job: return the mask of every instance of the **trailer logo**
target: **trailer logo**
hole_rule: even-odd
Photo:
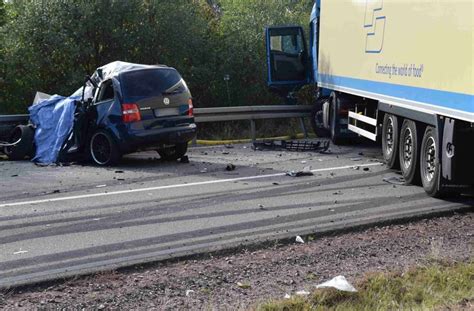
[[[383,7],[383,0],[366,0],[366,6],[364,23],[364,27],[367,33],[366,40],[365,53],[380,53],[383,48],[384,36],[386,20],[386,16],[382,13]]]

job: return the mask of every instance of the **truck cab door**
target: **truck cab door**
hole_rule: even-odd
[[[296,26],[289,26],[285,27],[270,27],[266,28],[266,46],[267,56],[268,76],[267,83],[271,89],[283,95],[296,90],[309,83],[309,78],[310,74],[307,48],[302,27]]]

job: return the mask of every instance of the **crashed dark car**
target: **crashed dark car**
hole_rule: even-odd
[[[161,65],[143,65],[116,61],[99,68],[91,76],[87,76],[83,86],[70,96],[50,95],[38,92],[30,109],[30,124],[17,126],[10,137],[11,146],[5,149],[10,159],[22,159],[30,156],[35,163],[48,165],[52,163],[91,160],[98,165],[114,165],[121,159],[122,155],[141,150],[157,150],[163,160],[175,160],[184,156],[187,151],[188,142],[196,136],[196,126],[194,122],[192,98],[188,87],[176,69]]]
[[[173,160],[183,157],[187,151],[188,142],[194,138],[196,133],[196,126],[194,122],[192,99],[191,94],[185,82],[175,68],[164,66],[152,66],[115,62],[98,69],[92,77],[92,100],[83,99],[88,105],[86,114],[79,115],[75,123],[75,132],[78,137],[86,137],[85,151],[92,161],[99,165],[110,165],[118,162],[122,155],[140,150],[157,150],[163,160]]]

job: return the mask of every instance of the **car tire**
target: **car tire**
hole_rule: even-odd
[[[330,136],[330,131],[326,128],[324,127],[323,114],[323,104],[330,99],[329,98],[328,96],[319,98],[313,106],[311,112],[311,120],[310,120],[312,128],[317,137],[321,138],[325,138]]]
[[[420,172],[419,167],[420,159],[419,155],[420,145],[420,137],[419,130],[415,122],[411,120],[405,119],[403,123],[400,131],[399,142],[399,156],[400,168],[406,184],[420,184]]]
[[[117,164],[120,160],[122,156],[116,143],[114,139],[107,131],[103,130],[97,130],[92,136],[89,142],[89,156],[92,161],[97,165],[102,166],[109,166]]]
[[[9,142],[13,143],[19,140],[21,140],[13,146],[5,147],[4,152],[10,160],[22,160],[28,157],[34,157],[35,150],[34,141],[34,135],[35,131],[32,126],[24,125],[17,125],[12,131],[9,138]]]
[[[399,165],[399,155],[398,151],[399,141],[399,132],[398,117],[394,115],[390,114],[385,114],[383,121],[382,132],[382,151],[384,160],[388,169],[397,169]]]
[[[157,150],[162,160],[167,161],[174,161],[182,157],[186,154],[188,146],[188,144],[186,143],[179,143],[175,145],[174,146]]]

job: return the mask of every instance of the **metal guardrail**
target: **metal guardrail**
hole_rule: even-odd
[[[263,119],[282,118],[305,117],[310,116],[311,106],[283,105],[274,105],[270,106],[252,106],[230,107],[206,108],[195,108],[194,111],[196,123],[225,121],[242,120],[252,120]]]
[[[195,108],[194,111],[196,123],[229,121],[244,120],[250,121],[251,135],[252,141],[256,141],[256,129],[255,120],[267,119],[290,118],[300,118],[300,126],[306,138],[307,136],[307,131],[304,122],[304,117],[310,117],[312,106],[308,105],[269,105],[267,106],[251,106],[229,107],[207,108]]]
[[[255,120],[286,118],[300,118],[300,124],[306,137],[307,133],[303,120],[305,117],[309,117],[311,112],[311,106],[305,105],[268,105],[266,106],[250,106],[228,107],[204,108],[194,108],[195,122],[197,123],[216,122],[231,121],[246,120],[250,121],[252,139],[255,140],[256,134]],[[0,137],[7,135],[13,127],[19,124],[23,124],[28,123],[29,115],[0,115]]]

